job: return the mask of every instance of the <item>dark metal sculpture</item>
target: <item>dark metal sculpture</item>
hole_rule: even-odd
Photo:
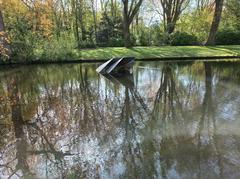
[[[135,58],[136,57],[124,57],[122,58],[113,58],[101,65],[96,69],[97,72],[101,74],[110,74],[130,72],[134,64]]]

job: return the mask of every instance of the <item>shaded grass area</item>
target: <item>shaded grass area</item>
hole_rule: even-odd
[[[235,45],[233,46],[213,46],[209,47],[201,46],[173,46],[151,47],[134,47],[129,49],[120,47],[116,48],[108,48],[88,49],[82,50],[79,52],[80,59],[108,59],[114,57],[129,56],[133,56],[139,59],[163,58],[186,57],[203,57],[226,56],[239,56],[240,54],[240,45]]]

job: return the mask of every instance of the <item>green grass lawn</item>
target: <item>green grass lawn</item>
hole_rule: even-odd
[[[43,49],[36,49],[34,55],[30,57],[24,58],[21,57],[21,54],[11,59],[11,61],[6,60],[5,62],[0,60],[0,64],[17,63],[30,63],[34,62],[39,63],[45,62],[48,63],[69,62],[74,62],[72,61],[78,62],[82,60],[90,61],[92,60],[96,61],[97,60],[107,60],[113,57],[133,56],[137,59],[144,60],[158,59],[175,58],[180,58],[185,57],[192,58],[203,57],[201,58],[208,57],[235,57],[240,56],[240,45],[228,45],[224,46],[208,46],[210,47],[202,46],[164,46],[158,47],[154,46],[148,47],[135,47],[131,48],[117,47],[111,47],[91,49],[80,49],[82,50],[74,49],[62,49],[57,47],[54,49],[45,50]]]
[[[81,59],[109,59],[113,57],[129,56],[133,56],[139,59],[163,58],[174,57],[203,57],[226,56],[239,56],[240,54],[240,45],[232,45],[230,46],[213,46],[209,47],[201,46],[173,46],[151,47],[134,47],[129,49],[121,47],[117,47],[113,48],[109,47],[108,48],[86,49],[79,51],[77,55]]]

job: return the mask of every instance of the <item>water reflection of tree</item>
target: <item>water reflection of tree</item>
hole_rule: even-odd
[[[159,132],[162,133],[158,135],[167,134],[170,141],[170,137],[174,145],[175,136],[180,135],[178,132],[179,127],[188,131],[186,123],[189,121],[185,120],[187,117],[188,109],[184,103],[189,100],[192,90],[192,85],[184,86],[178,78],[180,74],[176,74],[176,67],[171,64],[165,63],[162,68],[162,72],[158,91],[157,91],[154,103],[152,114],[153,119],[158,121],[154,123],[156,123],[160,126]]]
[[[205,72],[205,91],[203,100],[202,104],[201,115],[198,127],[197,135],[198,141],[197,149],[199,150],[199,159],[198,157],[199,165],[199,172],[198,174],[200,178],[202,174],[201,171],[201,166],[202,168],[201,162],[205,160],[204,157],[204,153],[208,153],[211,155],[207,155],[208,159],[213,159],[216,157],[218,169],[219,169],[219,174],[217,175],[221,178],[223,178],[223,170],[222,157],[220,152],[219,143],[219,137],[217,133],[217,129],[216,122],[215,113],[217,106],[216,102],[214,105],[213,94],[213,72],[212,65],[209,63],[205,62],[204,64]],[[204,140],[208,140],[209,142],[208,143],[206,147],[206,143]]]
[[[184,104],[187,100],[192,106],[194,103],[194,94],[197,91],[193,91],[194,87],[195,82],[188,81],[189,86],[184,86],[178,78],[175,77],[180,75],[175,75],[176,72],[171,65],[165,64],[162,69],[162,73],[160,82],[160,86],[157,92],[152,115],[154,120],[149,122],[147,127],[151,128],[147,131],[153,135],[143,142],[143,150],[147,150],[151,149],[151,155],[148,155],[146,161],[147,163],[145,168],[153,175],[166,178],[170,175],[169,171],[174,168],[178,172],[186,175],[191,178],[194,174],[189,171],[194,171],[200,175],[202,168],[195,168],[197,163],[204,164],[206,159],[211,159],[211,155],[217,154],[209,151],[208,147],[204,146],[203,148],[196,144],[196,137],[190,134],[194,132],[193,121],[187,114],[189,112],[198,114],[196,110],[198,110],[198,106],[190,108]],[[203,122],[208,128],[212,126],[209,123],[211,119],[214,125],[214,110],[212,102],[212,76],[211,67],[207,62],[204,67],[205,67],[206,78],[204,99],[203,100],[200,120],[199,125],[199,130],[196,134],[200,140],[205,134],[200,133],[202,132]],[[206,155],[201,160],[200,153],[197,159],[197,151]],[[186,149],[190,149],[189,154],[183,153]],[[190,90],[185,87],[193,88]],[[220,155],[218,155],[218,159],[220,159]],[[186,168],[181,168],[182,165]]]
[[[168,158],[164,159],[164,153],[170,149],[177,148],[178,142],[177,135],[178,137],[178,129],[179,125],[185,128],[184,123],[183,101],[182,97],[184,93],[186,93],[184,86],[180,83],[176,77],[174,66],[171,64],[165,63],[162,67],[161,71],[161,75],[159,87],[157,91],[154,103],[152,114],[153,120],[148,122],[146,128],[149,128],[148,133],[152,135],[146,137],[142,146],[144,150],[151,150],[151,152],[148,151],[148,155],[146,155],[144,160],[146,164],[144,166],[148,173],[152,176],[156,176],[166,178],[167,176],[167,168],[174,164]]]
[[[9,177],[15,175],[30,178],[34,177],[34,175],[31,171],[28,158],[29,159],[31,155],[46,155],[48,158],[48,154],[52,154],[55,158],[56,162],[62,160],[64,156],[72,154],[60,152],[56,150],[54,146],[49,140],[45,133],[41,130],[38,125],[42,122],[37,121],[36,123],[28,123],[31,118],[27,118],[28,115],[23,116],[23,112],[24,110],[23,106],[24,102],[23,98],[25,94],[20,90],[19,83],[20,85],[22,80],[21,76],[12,75],[12,76],[8,78],[7,83],[7,87],[10,104],[13,127],[14,136],[16,140],[15,147],[16,152],[15,156],[11,156],[9,161],[5,161],[5,163],[0,166],[11,170],[11,173],[9,173]],[[37,149],[33,144],[37,144],[32,139],[33,130],[35,134],[39,135],[37,140],[42,139],[40,145],[44,149]],[[5,152],[7,154],[7,148]],[[35,110],[34,108],[31,109]],[[28,112],[31,113],[31,111]],[[37,119],[40,120],[42,119]]]
[[[147,98],[139,93],[140,88],[115,85],[103,81],[90,69],[78,65],[60,69],[56,68],[38,69],[36,74],[32,74],[36,79],[31,79],[31,86],[36,86],[35,93],[26,91],[29,87],[23,87],[20,75],[14,85],[18,86],[18,93],[9,86],[9,97],[13,99],[14,95],[19,97],[19,101],[15,107],[11,106],[10,112],[14,111],[12,107],[19,110],[18,123],[12,119],[12,128],[18,132],[13,133],[12,139],[19,138],[20,143],[14,143],[12,149],[7,152],[6,164],[12,168],[22,170],[24,174],[33,176],[37,163],[40,163],[42,168],[47,169],[45,177],[52,175],[62,177],[74,176],[78,178],[83,177],[99,177],[102,170],[112,173],[112,166],[118,162],[124,164],[123,177],[141,178],[153,176],[167,178],[172,171],[189,178],[198,175],[199,177],[209,175],[205,168],[212,167],[209,163],[218,162],[217,166],[223,170],[227,162],[221,149],[224,142],[217,130],[217,122],[215,114],[218,107],[215,103],[216,96],[213,80],[214,68],[207,63],[203,67],[206,77],[199,75],[200,83],[196,83],[196,79],[180,79],[179,70],[172,65],[164,63],[162,73],[154,104],[153,111],[150,111],[152,104]],[[18,158],[23,161],[21,167],[17,166],[17,155],[24,153],[25,159]],[[86,145],[93,149],[90,154],[83,150]],[[16,150],[16,154],[9,158],[12,150]],[[216,174],[209,177],[221,176]],[[6,84],[11,84],[9,79]],[[146,91],[140,91],[144,95]],[[200,84],[201,88],[195,87]],[[28,108],[29,114],[25,113]],[[204,170],[206,173],[199,173]]]
[[[14,169],[12,169],[12,174],[11,172],[10,177],[14,175],[18,175],[18,170],[22,171],[23,175],[23,177],[28,177],[32,176],[31,172],[30,171],[29,166],[27,162],[27,143],[26,139],[24,135],[24,131],[23,127],[25,122],[24,122],[21,109],[21,104],[20,102],[21,94],[19,91],[18,83],[18,79],[17,76],[12,77],[14,78],[10,78],[7,88],[8,88],[8,92],[12,114],[11,113],[12,119],[14,132],[16,140],[16,157],[12,159],[11,160],[12,163],[15,159],[17,162]],[[10,164],[9,161],[8,164]]]
[[[51,129],[46,131],[46,118],[50,125],[51,124],[51,120],[47,110],[49,106],[46,106],[44,102],[42,107],[43,107],[34,122],[29,123],[33,116],[31,117],[28,115],[23,115],[25,108],[24,104],[30,104],[35,105],[33,98],[29,98],[27,102],[25,97],[28,92],[24,91],[23,93],[23,88],[19,89],[19,85],[23,83],[21,75],[16,76],[11,75],[6,82],[8,85],[8,92],[10,104],[12,115],[12,120],[14,132],[16,140],[15,146],[16,152],[16,157],[12,159],[1,165],[1,167],[12,168],[12,174],[9,174],[9,176],[15,174],[19,175],[20,170],[24,176],[32,176],[30,170],[31,170],[28,163],[33,161],[27,161],[32,155],[36,156],[38,155],[42,156],[46,156],[46,159],[57,165],[57,163],[62,163],[63,157],[71,155],[69,152],[63,152],[56,149],[56,145],[57,141],[52,140],[54,136],[54,132],[53,134]],[[58,88],[52,91],[43,83],[47,92],[47,104],[53,104],[52,102],[54,95],[58,89]],[[28,111],[28,113],[32,113],[32,111]],[[52,106],[50,106],[50,109],[53,109]],[[57,127],[52,126],[52,129]],[[31,108],[36,111],[35,108]],[[7,154],[7,148],[5,152]],[[17,165],[13,164],[17,162]],[[52,156],[54,157],[52,161]]]
[[[169,177],[171,169],[175,171],[175,178],[177,174],[190,178],[197,175],[198,179],[206,176],[211,177],[224,177],[224,170],[230,170],[225,166],[227,163],[226,157],[223,156],[222,146],[227,137],[219,134],[216,116],[216,110],[219,106],[215,102],[215,95],[213,79],[214,79],[213,73],[214,74],[212,65],[206,62],[203,67],[204,67],[205,76],[203,84],[205,88],[201,106],[197,106],[189,108],[183,105],[187,94],[181,95],[187,91],[186,89],[182,89],[181,83],[174,76],[175,71],[171,72],[169,68],[163,67],[162,75],[159,90],[158,90],[155,102],[154,110],[158,109],[152,121],[148,125],[150,129],[148,133],[153,134],[149,138],[154,140],[147,140],[142,144],[147,146],[146,149],[151,150],[152,155],[148,156],[148,160],[144,160],[148,166],[154,161],[150,168],[154,169],[155,173],[154,175],[159,175],[162,177]],[[190,112],[195,115],[195,119],[193,118],[189,120],[188,115],[184,114]],[[190,104],[194,104],[193,97],[195,90],[190,96]],[[218,171],[214,172],[208,172],[207,168],[212,171],[214,167]]]
[[[143,165],[144,162],[143,159],[141,146],[139,138],[139,130],[140,126],[144,125],[145,121],[147,120],[146,118],[149,112],[149,110],[145,102],[145,101],[134,86],[135,85],[124,86],[124,102],[122,105],[121,115],[120,116],[125,134],[122,148],[123,158],[125,162],[126,166],[126,170],[124,175],[125,177],[136,178],[143,177],[143,176],[147,177]]]
[[[174,71],[170,65],[166,64],[165,64],[162,69],[162,73],[160,82],[160,86],[157,92],[155,100],[153,112],[155,113],[162,114],[161,118],[164,120],[172,119],[176,117],[176,109],[178,110],[180,116],[183,115],[182,110],[182,103],[181,105],[179,94],[183,92],[183,88],[182,90],[180,86],[177,90],[176,81],[177,83],[174,73]],[[158,110],[162,110],[161,112]]]

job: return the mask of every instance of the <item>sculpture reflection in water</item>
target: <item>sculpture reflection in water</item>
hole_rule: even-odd
[[[123,134],[121,145],[121,150],[117,154],[120,161],[120,166],[124,166],[124,173],[121,174],[122,177],[147,177],[147,173],[145,173],[144,168],[144,157],[143,159],[140,137],[140,130],[144,125],[148,117],[149,111],[144,99],[142,98],[134,84],[134,78],[133,74],[127,73],[126,74],[116,75],[104,75],[104,77],[111,81],[114,85],[121,85],[123,88],[123,94],[124,98],[122,99],[123,103],[120,107],[121,110],[120,115],[120,125],[123,130],[122,132]]]
[[[102,77],[95,72],[96,65],[74,65],[41,67],[25,68],[18,69],[17,73],[12,71],[1,72],[0,91],[1,132],[0,143],[0,177],[59,178],[119,178],[146,178],[150,177],[161,178],[171,178],[175,177],[188,178],[224,178],[228,176],[239,176],[239,163],[240,159],[239,142],[240,112],[238,108],[240,103],[239,94],[238,62],[226,65],[198,62],[181,65],[174,63],[152,63],[136,65],[133,74],[122,77]]]

